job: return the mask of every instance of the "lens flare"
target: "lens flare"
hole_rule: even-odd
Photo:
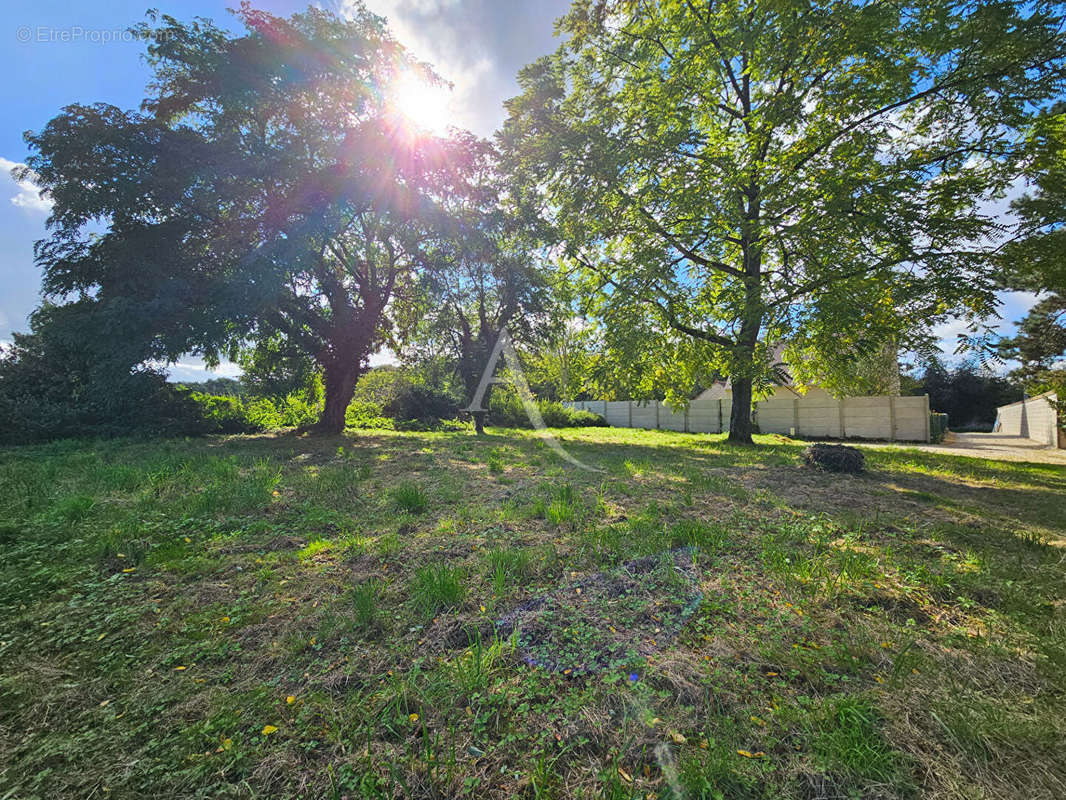
[[[391,93],[392,102],[397,111],[414,127],[427,132],[437,134],[444,133],[452,121],[452,103],[448,86],[430,84],[413,75],[405,75],[396,82]]]

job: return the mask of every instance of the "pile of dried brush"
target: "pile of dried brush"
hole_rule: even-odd
[[[805,449],[803,454],[804,462],[807,466],[816,467],[827,471],[857,474],[863,472],[865,467],[864,454],[858,449],[842,445],[812,444]]]

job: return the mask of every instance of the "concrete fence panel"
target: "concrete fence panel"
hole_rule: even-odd
[[[617,427],[630,427],[629,412],[629,401],[609,401],[607,404],[606,415],[606,419],[609,425]]]
[[[1057,400],[1057,394],[1050,392],[1011,404],[999,407],[997,411],[996,431],[1006,434],[1026,437],[1056,449],[1059,444],[1057,414],[1054,404]]]
[[[687,412],[683,410],[677,411],[672,410],[669,406],[664,403],[659,407],[659,427],[663,429],[677,431],[687,431]]]
[[[632,414],[630,427],[649,429],[657,429],[658,403],[655,401],[646,402],[644,401],[632,401]]]
[[[700,433],[720,433],[719,421],[720,423],[719,411],[722,401],[698,398],[690,403],[689,410],[689,431]]]
[[[791,399],[785,400],[774,400],[759,402],[755,404],[755,416],[761,433],[775,433],[787,435],[796,427],[795,414],[795,402]]]
[[[900,397],[893,398],[895,414],[895,439],[903,441],[929,441],[929,400],[927,394],[922,396]]]

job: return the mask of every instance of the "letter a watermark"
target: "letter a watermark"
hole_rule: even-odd
[[[496,366],[502,356],[511,375],[514,386],[528,418],[541,439],[554,452],[566,461],[580,468],[594,472],[604,472],[602,470],[585,464],[568,453],[548,429],[530,390],[523,371],[507,329],[503,328],[491,352],[477,389],[469,407],[465,408],[466,412],[484,414],[488,411],[481,406],[489,384],[507,384],[507,379],[495,377]]]

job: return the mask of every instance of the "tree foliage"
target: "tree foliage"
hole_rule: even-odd
[[[715,371],[731,376],[735,398],[730,438],[750,442],[752,393],[768,388],[774,343],[790,342],[793,366],[817,360],[838,372],[859,355],[878,351],[888,339],[906,347],[928,345],[931,325],[951,314],[980,315],[993,309],[995,284],[990,255],[1001,226],[984,209],[1015,177],[1028,113],[1061,91],[1064,46],[1061,5],[990,2],[804,3],[764,0],[699,3],[689,1],[581,0],[559,24],[566,41],[555,55],[537,61],[520,74],[521,95],[511,101],[502,140],[516,174],[522,202],[544,209],[543,220],[564,266],[589,298],[588,310],[602,322],[608,352],[629,387],[662,387],[673,400],[684,401],[684,389]]]
[[[527,343],[545,339],[550,296],[543,268],[543,256],[537,252],[534,242],[506,202],[505,178],[498,171],[498,153],[489,143],[467,135],[462,138],[472,156],[462,165],[462,187],[445,200],[443,211],[448,220],[447,231],[433,245],[429,254],[437,268],[424,276],[422,297],[408,305],[407,312],[411,319],[404,345],[404,358],[427,364],[441,358],[452,364],[468,405],[473,399],[495,343],[506,327],[514,340]],[[477,431],[483,431],[483,414],[474,412]],[[482,402],[488,402],[492,385]]]

